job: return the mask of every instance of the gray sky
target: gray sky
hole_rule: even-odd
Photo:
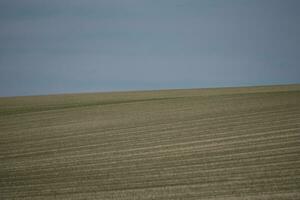
[[[157,89],[166,88],[215,87],[250,85],[300,83],[300,0],[282,0],[88,0],[0,0],[0,96],[43,94],[54,93],[123,90]]]

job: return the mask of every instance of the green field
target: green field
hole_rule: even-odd
[[[199,199],[235,200],[240,199],[254,200],[259,199],[300,199],[300,85],[289,85],[285,86],[274,86],[239,88],[172,90],[128,92],[74,94],[24,97],[0,97],[0,200],[20,199],[37,200],[68,199],[73,200],[100,199],[141,200],[160,199],[164,200]]]

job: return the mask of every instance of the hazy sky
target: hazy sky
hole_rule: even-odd
[[[0,0],[0,96],[42,94],[72,92],[174,88],[209,87],[272,84],[300,83],[300,0],[280,0],[88,0]]]

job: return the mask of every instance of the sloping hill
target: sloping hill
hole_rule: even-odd
[[[171,90],[158,91],[78,94],[25,97],[0,98],[0,199],[81,199],[118,199],[122,200],[145,199],[266,199],[300,199],[300,85],[213,89]]]

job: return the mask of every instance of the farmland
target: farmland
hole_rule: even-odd
[[[300,85],[280,86],[175,90],[72,94],[42,96],[8,97],[0,97],[0,199],[31,199],[35,200],[70,199],[74,200],[93,199],[118,199],[122,200],[147,199],[185,199],[189,200],[194,199],[248,199],[300,199]]]

